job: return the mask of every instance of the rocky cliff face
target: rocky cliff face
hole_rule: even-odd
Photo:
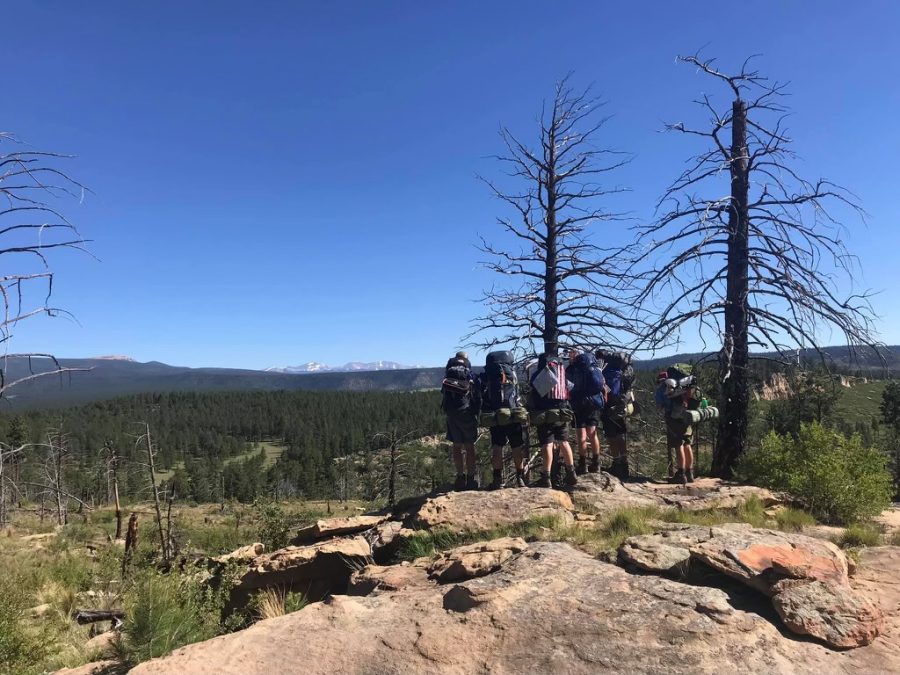
[[[572,531],[591,526],[595,514],[631,504],[665,510],[731,507],[752,494],[769,504],[778,499],[769,492],[707,480],[689,490],[652,484],[623,484],[605,474],[587,476],[573,496],[540,489],[455,493],[407,501],[390,514],[320,522],[298,534],[295,546],[268,554],[249,548],[243,590],[296,584],[316,589],[320,599],[298,612],[258,623],[246,630],[180,649],[169,656],[135,667],[135,674],[226,673],[566,673],[621,672],[648,673],[778,673],[899,672],[900,548],[888,547],[865,550],[857,571],[838,547],[821,539],[740,525],[705,527],[656,522],[653,533],[630,538],[620,547],[617,559],[599,559],[566,543],[503,537],[474,542],[412,561],[390,564],[392,546],[421,532],[496,532],[533,517],[560,519]]]

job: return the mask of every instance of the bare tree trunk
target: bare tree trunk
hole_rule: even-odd
[[[748,209],[749,183],[749,164],[746,123],[747,113],[744,101],[738,97],[733,103],[731,162],[731,203],[729,212],[726,290],[724,342],[720,365],[723,399],[723,414],[720,420],[720,432],[712,466],[712,475],[730,479],[738,460],[745,448],[747,437],[749,397],[748,297],[749,293],[749,213]]]
[[[390,466],[388,482],[388,506],[393,507],[396,502],[396,483],[398,452],[398,441],[396,431],[391,433],[390,458]]]
[[[122,512],[120,504],[117,479],[114,477],[113,486],[115,505],[116,526],[115,539],[118,540],[122,538]]]
[[[151,486],[159,535],[162,556],[164,561],[169,561],[168,545],[164,531],[162,513],[160,504],[158,488],[156,483],[154,453],[153,449],[149,424],[146,424],[146,440],[148,464],[150,482]]]
[[[129,518],[128,526],[125,541],[125,546],[122,564],[122,577],[125,578],[128,566],[132,559],[138,543],[138,532],[137,513],[132,513]]]
[[[62,499],[62,448],[59,447],[53,458],[54,474],[54,482],[57,510],[57,517],[58,525],[64,525],[67,520],[67,516]]]

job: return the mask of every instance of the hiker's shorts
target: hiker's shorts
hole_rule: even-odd
[[[627,434],[627,420],[624,416],[611,412],[609,408],[606,408],[601,418],[603,431],[604,435],[607,439],[612,438],[616,438]]]
[[[587,406],[583,408],[575,410],[575,425],[577,429],[596,427],[600,425],[602,411],[592,406]]]
[[[523,428],[522,424],[514,423],[506,425],[490,427],[491,440],[492,446],[496,446],[501,447],[508,444],[512,448],[518,448],[524,446]]]
[[[447,415],[447,440],[453,443],[461,443],[470,444],[476,442],[478,435],[478,425],[476,417],[472,415]]]
[[[553,442],[568,442],[568,426],[565,424],[552,424],[550,425],[540,425],[536,426],[539,442],[542,445]]]
[[[691,425],[684,420],[680,419],[666,418],[667,447],[678,449],[684,444],[692,442],[693,431]]]

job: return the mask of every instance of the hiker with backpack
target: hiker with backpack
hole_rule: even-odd
[[[565,368],[560,358],[552,353],[540,356],[535,374],[530,377],[529,411],[537,431],[543,459],[540,477],[535,487],[553,487],[550,476],[554,457],[554,444],[558,444],[565,467],[564,484],[571,486],[577,484],[572,450],[568,440],[568,426],[574,417],[568,403],[569,394]]]
[[[663,413],[666,427],[667,447],[669,458],[670,483],[694,483],[693,466],[694,460],[692,446],[693,431],[690,417],[686,412],[699,406],[700,401],[695,379],[691,372],[691,367],[684,364],[676,364],[659,373],[655,399]],[[673,461],[677,457],[677,470],[673,471]]]
[[[621,352],[615,352],[601,349],[596,352],[596,358],[604,364],[602,370],[607,392],[607,399],[601,417],[603,432],[608,444],[612,462],[609,473],[622,480],[628,480],[630,476],[627,452],[627,419],[634,410],[634,397],[632,386],[635,378],[630,356]]]
[[[605,393],[606,387],[603,374],[594,354],[572,348],[569,353],[568,375],[572,383],[570,399],[574,413],[579,455],[576,470],[576,475],[582,475],[587,472],[595,473],[599,470],[601,446],[597,428],[600,424],[602,413],[605,407]],[[591,449],[590,463],[588,464],[588,445]]]
[[[453,459],[457,474],[454,484],[454,490],[478,490],[475,444],[478,436],[478,419],[480,404],[480,392],[477,378],[473,372],[467,354],[461,350],[452,358],[448,360],[441,389],[442,397],[441,407],[447,419],[447,438],[452,444]]]
[[[484,372],[481,378],[481,398],[482,404],[481,425],[489,427],[491,436],[493,477],[488,489],[495,490],[503,487],[503,450],[506,443],[511,446],[516,474],[516,487],[526,487],[524,460],[524,426],[528,421],[527,411],[521,404],[518,389],[518,380],[512,353],[508,351],[498,351],[487,354]]]

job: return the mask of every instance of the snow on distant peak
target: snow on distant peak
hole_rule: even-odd
[[[332,367],[316,362],[311,362],[296,366],[273,367],[265,369],[268,372],[274,372],[296,374],[303,374],[325,372],[363,372],[389,370],[399,370],[413,368],[418,366],[407,366],[396,362],[388,361],[377,361],[373,362],[348,362],[342,366]]]
[[[100,356],[93,357],[94,360],[102,360],[119,361],[136,362],[133,358],[123,355],[104,355]]]

